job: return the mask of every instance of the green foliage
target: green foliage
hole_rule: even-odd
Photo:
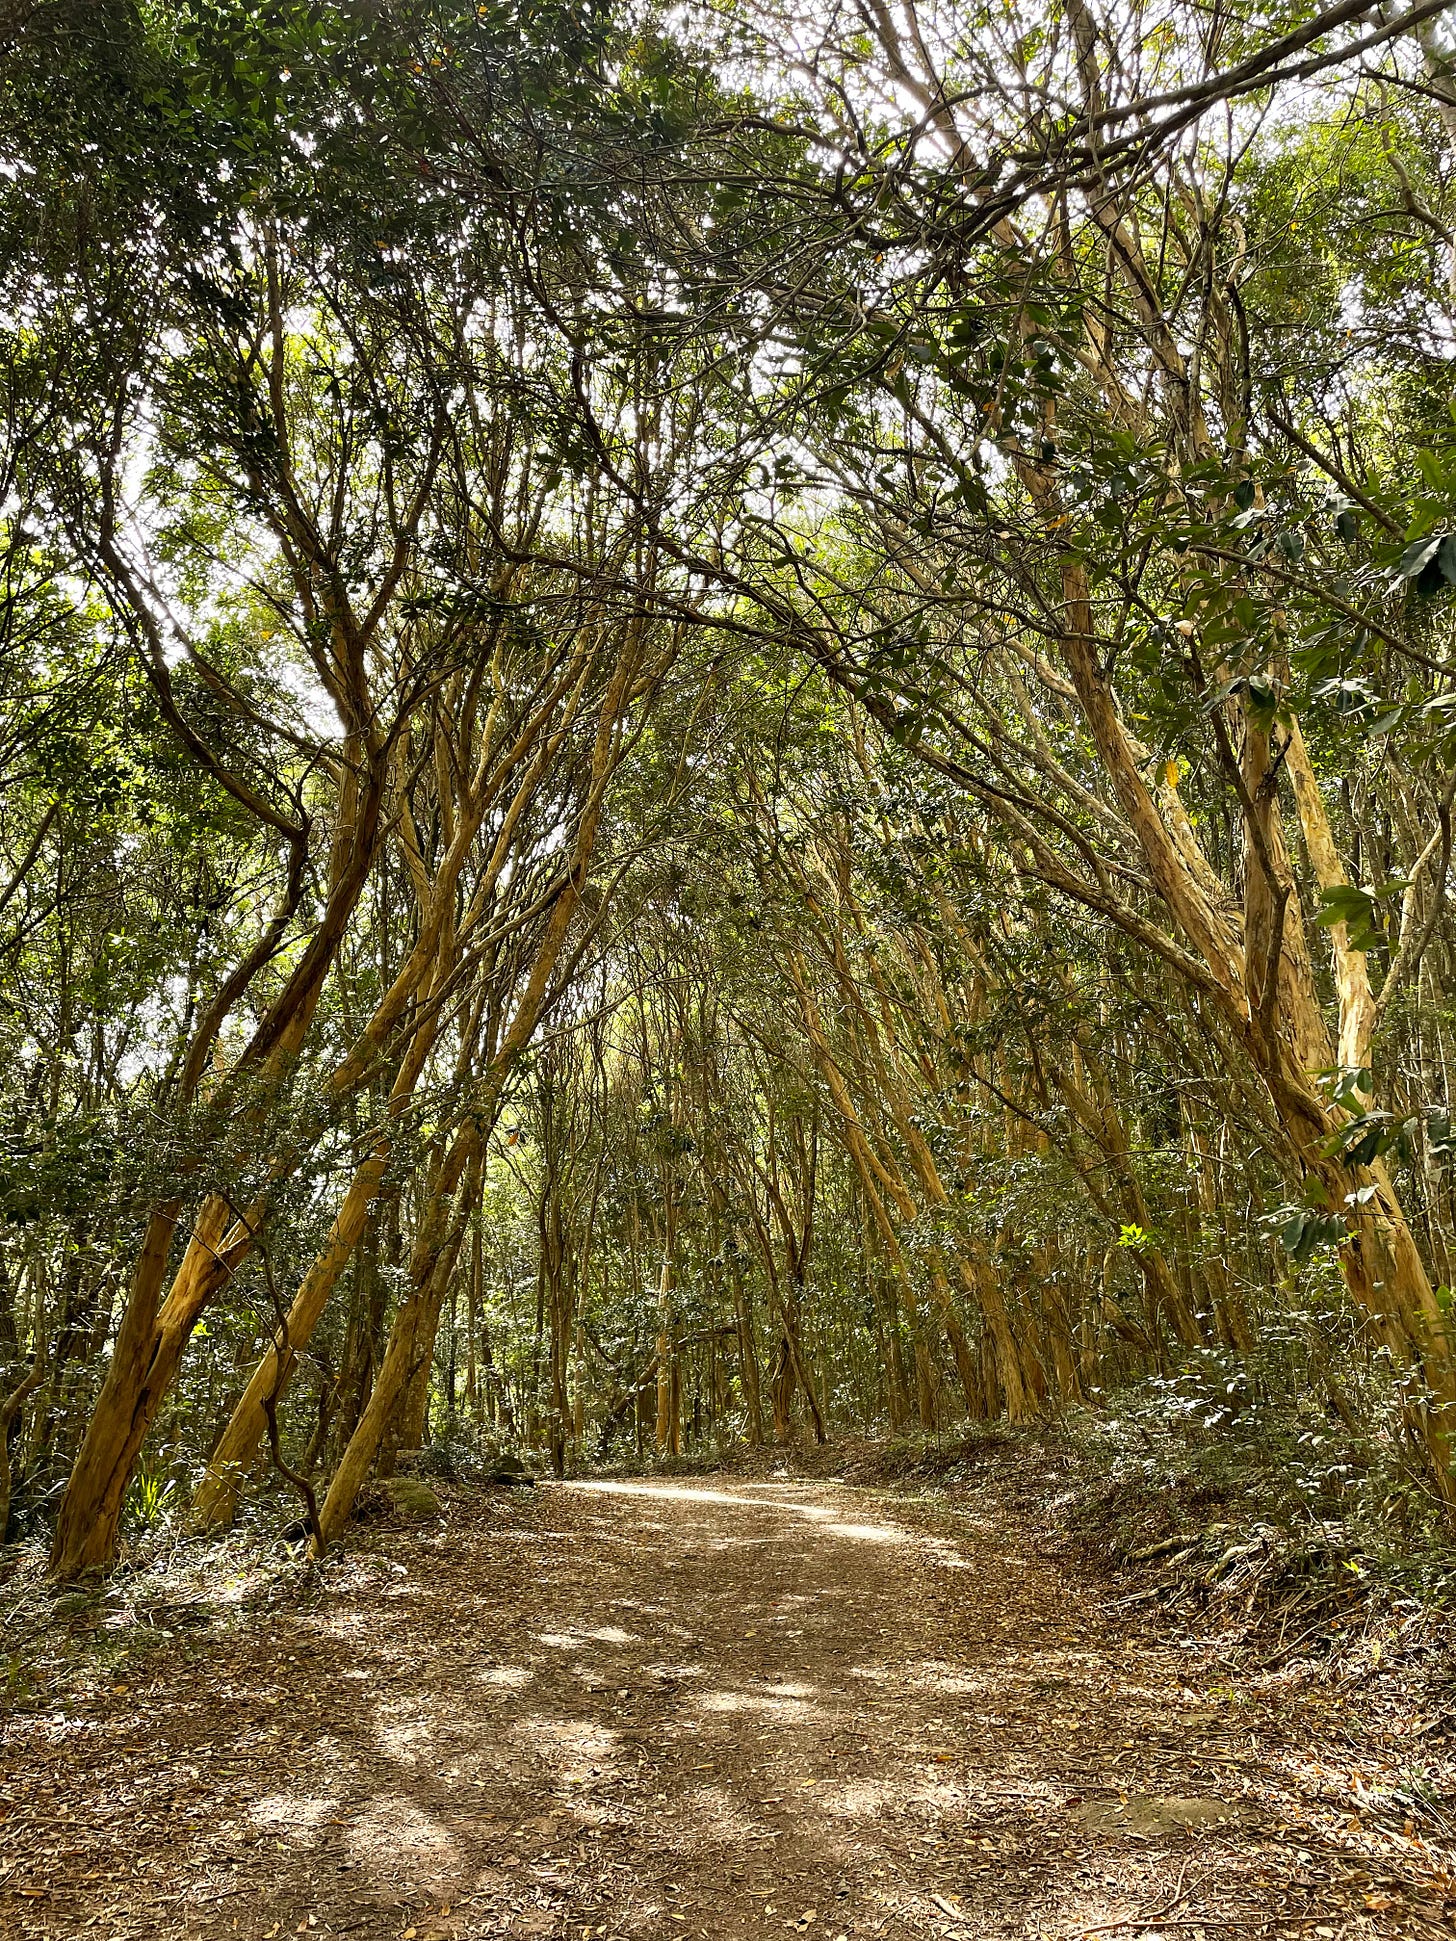
[[[61,3],[36,9],[0,83],[0,1293],[4,1353],[54,1338],[58,1360],[26,1428],[26,1516],[42,1516],[76,1451],[148,1211],[187,1226],[214,1191],[251,1233],[198,1319],[127,1504],[133,1528],[165,1532],[245,1367],[317,1260],[362,1158],[388,1159],[368,1225],[279,1405],[283,1452],[321,1473],[353,1434],[398,1315],[441,1292],[432,1407],[453,1438],[468,1401],[504,1441],[638,1459],[656,1439],[656,1389],[695,1450],[755,1431],[931,1426],[952,1412],[1050,1412],[1097,1388],[1120,1458],[1184,1450],[1191,1489],[1273,1451],[1303,1505],[1360,1501],[1410,1525],[1421,1372],[1379,1365],[1335,1281],[1384,1159],[1434,1261],[1447,1246],[1456,449],[1450,390],[1449,155],[1431,103],[1356,72],[1162,148],[1113,64],[1097,201],[1059,186],[1083,139],[1056,21],[961,40],[949,71],[905,78],[934,48],[881,46],[877,21],[773,71],[766,15],[416,0],[390,6]],[[1369,1064],[1310,1077],[1340,1030],[1323,934],[1341,927],[1383,994]],[[1298,723],[1349,882],[1317,888],[1288,780]],[[441,1155],[469,1124],[486,1130],[478,1201],[435,1234]],[[1204,71],[1205,22],[1170,15],[1143,52],[1172,90]],[[1329,1427],[1323,1329],[1371,1436],[1357,1457]],[[1273,25],[1227,22],[1220,60],[1253,54]]]

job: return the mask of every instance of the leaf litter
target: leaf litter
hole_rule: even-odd
[[[451,1490],[431,1525],[374,1524],[316,1571],[213,1546],[90,1598],[44,1596],[29,1562],[6,1585],[8,1692],[0,1785],[0,1931],[21,1941],[96,1934],[121,1941],[346,1934],[368,1941],[463,1941],[534,1936],[570,1941],[730,1941],[793,1933],[854,1941],[980,1936],[992,1941],[1072,1941],[1083,1935],[1374,1937],[1450,1934],[1456,1901],[1446,1798],[1400,1781],[1432,1747],[1430,1706],[1396,1718],[1338,1690],[1231,1671],[1214,1642],[1179,1638],[1106,1605],[1091,1573],[1038,1541],[1009,1508],[963,1516],[882,1490],[780,1475],[587,1481],[522,1493]]]

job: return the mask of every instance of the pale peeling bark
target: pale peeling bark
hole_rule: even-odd
[[[123,1499],[142,1445],[178,1372],[187,1341],[205,1308],[252,1251],[268,1209],[265,1200],[239,1212],[222,1194],[205,1198],[165,1300],[159,1297],[181,1208],[173,1203],[152,1212],[113,1355],[63,1498],[51,1546],[49,1574],[61,1582],[105,1569],[117,1555]],[[275,1091],[306,1037],[328,973],[369,873],[378,839],[383,774],[372,760],[365,777],[351,771],[343,789],[331,855],[329,898],[320,921],[284,989],[262,1019],[240,1065],[257,1076],[265,1099]]]
[[[433,1348],[433,1326],[439,1314],[435,1272],[448,1250],[457,1188],[481,1145],[482,1134],[473,1120],[458,1132],[429,1180],[430,1208],[411,1256],[409,1287],[396,1313],[386,1350],[366,1407],[340,1460],[318,1515],[324,1548],[333,1543],[351,1515],[356,1498],[376,1460],[394,1410],[420,1364]]]
[[[1285,1063],[1306,1081],[1331,1065],[1333,1049],[1318,998],[1301,905],[1289,860],[1275,790],[1278,777],[1268,735],[1251,720],[1246,725],[1241,766],[1249,806],[1245,809],[1245,868],[1244,939],[1247,1000],[1255,1038],[1263,1045],[1266,1063]]]
[[[279,1397],[322,1315],[334,1287],[358,1243],[388,1162],[389,1146],[381,1145],[358,1167],[324,1246],[301,1283],[287,1316],[286,1334],[280,1333],[259,1362],[213,1452],[193,1503],[193,1518],[198,1528],[213,1528],[232,1520],[242,1479],[250,1467],[267,1431],[265,1401]]]
[[[1432,1401],[1412,1403],[1407,1420],[1437,1492],[1456,1508],[1456,1477],[1452,1468],[1452,1429],[1456,1422],[1456,1364],[1448,1322],[1438,1303],[1408,1222],[1383,1165],[1362,1169],[1345,1167],[1330,1150],[1344,1117],[1321,1098],[1313,1081],[1333,1061],[1333,1049],[1315,989],[1304,924],[1281,830],[1268,739],[1247,720],[1240,777],[1245,795],[1246,888],[1245,935],[1239,940],[1183,851],[1192,831],[1172,835],[1141,775],[1096,650],[1093,611],[1085,567],[1074,553],[1063,555],[1063,657],[1101,761],[1158,893],[1211,972],[1218,1003],[1269,1095],[1302,1166],[1318,1178],[1331,1206],[1345,1216],[1350,1236],[1339,1252],[1348,1291],[1403,1365],[1420,1371]],[[1017,468],[1040,512],[1054,529],[1061,509],[1050,478],[1025,462]]]
[[[1348,924],[1341,919],[1328,925],[1338,1002],[1338,1062],[1348,1070],[1368,1070],[1377,1009],[1365,952],[1351,944]],[[1347,887],[1349,881],[1337,850],[1327,812],[1298,722],[1290,725],[1285,761],[1293,787],[1306,847],[1319,889],[1325,892]]]
[[[636,690],[640,663],[640,634],[636,628],[622,641],[598,711],[589,778],[570,857],[509,1024],[489,1061],[471,1119],[459,1132],[429,1189],[427,1214],[412,1262],[410,1290],[397,1315],[374,1388],[330,1484],[319,1518],[324,1546],[333,1542],[348,1520],[359,1491],[374,1464],[400,1398],[432,1347],[440,1310],[438,1297],[431,1305],[432,1270],[448,1247],[447,1222],[458,1183],[482,1146],[507,1079],[535,1032],[583,894],[611,778],[623,753],[621,729]]]

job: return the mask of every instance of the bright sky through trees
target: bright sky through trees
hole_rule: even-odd
[[[617,1455],[1135,1408],[1316,1451],[1300,1489],[1438,1530],[1456,1506],[1450,1095],[1456,434],[1451,403],[1456,47],[1446,7],[933,6],[197,8],[103,3],[16,11],[3,22],[3,656],[0,660],[0,1340],[12,1527],[47,1539],[58,1579],[109,1566],[147,1518],[301,1517],[317,1552],[339,1543],[360,1492],[425,1440],[488,1433],[561,1471]]]

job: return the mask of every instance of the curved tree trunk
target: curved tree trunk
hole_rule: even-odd
[[[468,1190],[455,1205],[462,1177],[469,1171],[472,1179],[483,1136],[473,1120],[460,1130],[429,1181],[428,1210],[411,1258],[409,1287],[396,1312],[388,1343],[370,1397],[341,1457],[320,1510],[319,1521],[325,1546],[332,1543],[347,1522],[358,1494],[378,1458],[398,1406],[423,1362],[431,1355],[444,1288],[471,1211]]]
[[[232,1521],[241,1479],[250,1467],[267,1432],[265,1403],[271,1398],[275,1404],[322,1315],[332,1290],[358,1244],[389,1159],[389,1147],[380,1145],[357,1170],[325,1244],[301,1284],[288,1313],[285,1330],[280,1331],[259,1362],[213,1452],[193,1503],[193,1518],[199,1528],[214,1528]]]
[[[1344,1218],[1349,1237],[1339,1250],[1348,1292],[1404,1366],[1418,1373],[1431,1399],[1412,1402],[1407,1423],[1434,1489],[1456,1514],[1456,1475],[1451,1461],[1456,1418],[1456,1360],[1448,1319],[1440,1308],[1412,1231],[1384,1166],[1346,1166],[1333,1150],[1346,1116],[1318,1095],[1311,1080],[1334,1059],[1312,979],[1298,902],[1279,832],[1267,737],[1249,720],[1241,760],[1248,866],[1248,934],[1240,940],[1207,891],[1204,876],[1169,832],[1139,769],[1097,653],[1093,610],[1085,566],[1073,553],[1063,555],[1064,628],[1062,654],[1101,761],[1157,889],[1203,960],[1206,985],[1257,1073],[1304,1171],[1318,1182],[1330,1207]],[[1022,476],[1044,517],[1059,517],[1062,509],[1045,475],[1023,465]],[[1352,1004],[1360,997],[1352,979],[1346,985]],[[1308,787],[1301,787],[1301,807],[1310,808]]]
[[[188,1340],[203,1310],[251,1251],[266,1213],[266,1200],[248,1209],[242,1219],[220,1194],[205,1199],[166,1299],[158,1300],[181,1207],[175,1201],[154,1210],[148,1222],[115,1349],[63,1498],[49,1556],[50,1575],[61,1581],[102,1570],[116,1557],[123,1501],[141,1446],[176,1375]],[[298,964],[258,1026],[237,1070],[257,1080],[264,1102],[282,1081],[309,1028],[325,979],[370,872],[378,837],[384,775],[382,762],[370,751],[364,774],[350,769],[334,839],[328,904]]]
[[[176,1374],[186,1343],[204,1307],[253,1245],[253,1223],[229,1226],[233,1212],[226,1202],[213,1195],[199,1213],[188,1250],[165,1301],[158,1308],[156,1300],[177,1215],[169,1209],[152,1215],[115,1348],[65,1493],[52,1542],[50,1572],[63,1582],[106,1569],[115,1556],[125,1493],[142,1444]]]

